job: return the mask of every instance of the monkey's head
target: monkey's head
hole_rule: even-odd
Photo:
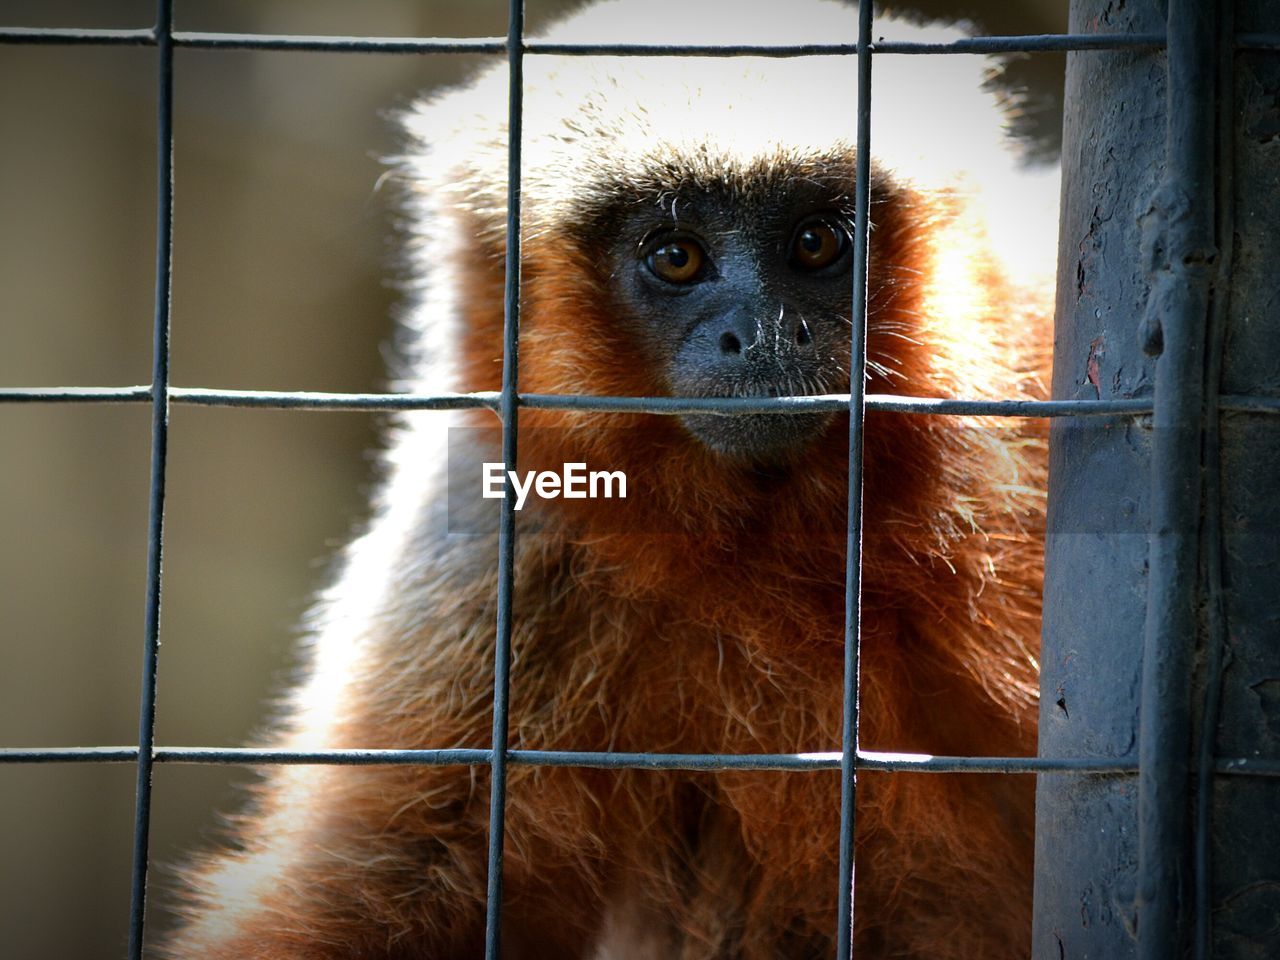
[[[689,156],[665,147],[667,156],[651,156],[642,176],[614,181],[598,189],[580,221],[579,254],[594,250],[599,260],[588,269],[606,307],[608,327],[599,334],[651,374],[649,388],[672,396],[759,397],[848,392],[853,249],[852,181],[848,151],[820,159],[779,154],[738,168],[727,155]],[[712,451],[729,459],[757,462],[774,461],[801,449],[831,418],[822,414],[725,416],[698,413],[679,418],[687,433]]]
[[[751,58],[531,56],[525,58],[522,155],[522,288],[520,390],[539,393],[751,397],[848,392],[849,386],[855,183],[856,64],[852,57]],[[869,293],[869,374],[882,390],[936,395],[998,395],[1009,378],[980,383],[971,374],[998,352],[989,325],[989,289],[1000,280],[969,195],[1016,166],[1004,139],[999,105],[982,86],[985,63],[977,57],[876,58]],[[498,389],[500,369],[507,190],[507,71],[504,63],[479,76],[473,84],[415,108],[406,121],[415,143],[407,164],[417,199],[415,267],[424,285],[417,332],[426,348],[410,385],[422,389]],[[556,42],[721,43],[851,42],[856,38],[857,8],[828,0],[710,0],[692,7],[677,0],[621,1],[593,6],[549,33]],[[664,457],[685,446],[732,466],[795,463],[825,433],[844,433],[838,417],[809,414],[724,416],[699,413],[644,427],[644,444],[662,436]],[[895,24],[896,39],[946,41],[958,32]]]

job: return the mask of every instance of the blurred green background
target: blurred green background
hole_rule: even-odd
[[[358,391],[381,390],[398,271],[392,238],[395,191],[376,187],[397,138],[387,114],[418,91],[458,81],[481,62],[478,58],[182,50],[176,56],[176,176],[172,382],[181,386]],[[266,701],[289,677],[298,623],[336,548],[364,515],[379,424],[370,414],[176,408],[172,410],[157,743],[173,745],[238,745],[264,722]],[[131,385],[149,382],[155,219],[154,49],[0,45],[0,386]],[[135,744],[145,586],[149,407],[0,405],[0,747]],[[112,959],[123,955],[127,927],[134,772],[129,765],[0,765],[0,957]],[[505,34],[505,0],[177,0],[177,29],[302,34],[496,36]],[[234,808],[233,785],[251,776],[235,768],[159,765],[154,793],[152,928],[166,924],[165,871],[215,831],[218,811]],[[0,26],[142,27],[154,16],[150,0],[0,0]],[[921,0],[894,8],[971,20],[990,33],[1052,33],[1065,27],[1065,0]],[[1031,93],[1027,128],[1051,151],[1060,125],[1060,56],[1015,63],[1012,76]],[[527,0],[530,29],[577,3]]]

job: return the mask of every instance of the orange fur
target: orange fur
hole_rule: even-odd
[[[764,472],[717,458],[668,417],[522,411],[521,469],[579,460],[629,475],[628,501],[547,501],[518,538],[509,743],[523,749],[776,753],[837,750],[840,742],[848,419],[835,416],[797,464]],[[679,773],[511,766],[506,827],[504,955],[519,958],[805,958],[831,955],[835,925],[839,780],[834,772]],[[1040,570],[1042,443],[1027,430],[1004,423],[871,413],[866,419],[861,746],[871,750],[1000,755],[1033,753]],[[463,958],[482,954],[489,775],[485,767],[323,767],[269,770],[233,831],[235,846],[192,867],[188,919],[165,948],[175,958]],[[315,613],[315,666],[269,743],[295,747],[488,747],[490,734],[496,577],[492,536],[444,535],[424,475],[439,456],[430,413],[406,416],[389,454],[391,473],[371,530],[350,548],[344,570]],[[1007,777],[864,772],[858,776],[856,904],[859,957],[1016,958],[1029,949],[1032,780]],[[929,184],[886,166],[876,176],[869,329],[870,389],[940,396],[1035,397],[1047,298],[1017,290],[989,250],[983,209],[954,183]],[[554,154],[529,150],[520,378],[524,392],[647,395],[664,390],[608,310],[607,282],[572,217],[591,197],[559,195]],[[453,363],[452,385],[433,379],[426,358],[416,361],[413,386],[497,389],[502,323],[501,126],[489,118],[458,145],[419,162],[434,171],[418,202],[431,218],[414,255],[428,266],[420,326]],[[851,188],[850,150],[837,135],[835,153],[785,149],[744,158],[709,147],[653,146],[666,176],[734,181],[747,196],[771,178],[816,177]],[[536,78],[527,109],[541,104]]]

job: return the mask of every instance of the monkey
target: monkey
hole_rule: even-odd
[[[524,63],[519,383],[523,393],[606,396],[769,397],[850,393],[857,80],[853,58],[528,57]],[[519,470],[582,462],[627,476],[627,499],[531,497],[516,516],[508,739],[510,749],[715,754],[836,752],[842,739],[849,413],[652,414],[520,408]],[[832,770],[646,770],[512,764],[507,769],[501,944],[503,957],[595,960],[819,958],[833,955],[839,885],[854,882],[856,956],[1014,959],[1030,944],[1032,782],[1012,776],[861,770],[857,776],[854,878],[838,876],[839,775]],[[1034,754],[1045,443],[1032,427],[1003,420],[927,417],[870,409],[863,425],[860,747],[873,751],[996,756]],[[984,57],[874,58],[865,388],[872,393],[1016,400],[1041,396],[1052,257],[1054,179],[1022,168],[1005,130],[1009,110],[986,82]],[[169,960],[473,958],[484,954],[490,773],[487,765],[268,766],[222,847],[187,867],[180,921],[161,947]],[[308,619],[308,667],[262,745],[283,748],[491,748],[498,551],[478,466],[502,459],[490,411],[403,413],[391,427],[372,521],[347,549]],[[419,393],[501,389],[507,198],[506,65],[407,110],[403,158],[412,293],[398,387]],[[855,38],[857,7],[829,0],[606,1],[574,14],[546,34],[554,42],[805,43]],[[942,42],[962,35],[954,28],[879,17],[876,30],[896,39]]]

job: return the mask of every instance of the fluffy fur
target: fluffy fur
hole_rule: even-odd
[[[710,454],[671,417],[523,411],[521,467],[577,461],[629,474],[628,501],[549,501],[538,506],[517,543],[510,744],[525,749],[772,753],[837,750],[840,743],[847,418],[836,417],[796,461],[763,471]],[[730,192],[747,204],[789,178],[810,178],[852,197],[855,76],[851,59],[527,58],[521,389],[529,392],[646,395],[664,390],[610,315],[608,266],[595,242],[607,204],[652,202],[692,183]],[[676,773],[512,766],[509,771],[503,955],[521,958],[804,958],[830,956],[835,930],[839,780],[833,772]],[[1033,753],[1041,550],[1041,441],[1006,423],[871,413],[866,420],[861,744],[865,749],[950,754]],[[486,768],[294,766],[266,770],[248,811],[233,822],[233,845],[190,868],[187,917],[164,951],[170,958],[470,958],[482,955],[489,775]],[[868,389],[920,396],[1036,397],[1048,298],[1009,268],[1033,243],[998,206],[1054,196],[1051,181],[1016,169],[977,57],[877,58]],[[446,532],[441,414],[405,415],[394,432],[376,516],[312,614],[312,665],[267,744],[294,748],[489,747],[496,584],[494,537]],[[1031,779],[863,772],[858,776],[856,942],[860,957],[1025,958],[1030,940]],[[420,284],[405,386],[422,390],[497,390],[500,372],[506,171],[505,69],[496,69],[408,114],[413,262]],[[560,26],[556,40],[793,42],[854,37],[854,8],[825,2],[649,1],[599,5]],[[881,20],[877,35],[948,40],[954,32]],[[475,412],[454,423],[492,424]]]

